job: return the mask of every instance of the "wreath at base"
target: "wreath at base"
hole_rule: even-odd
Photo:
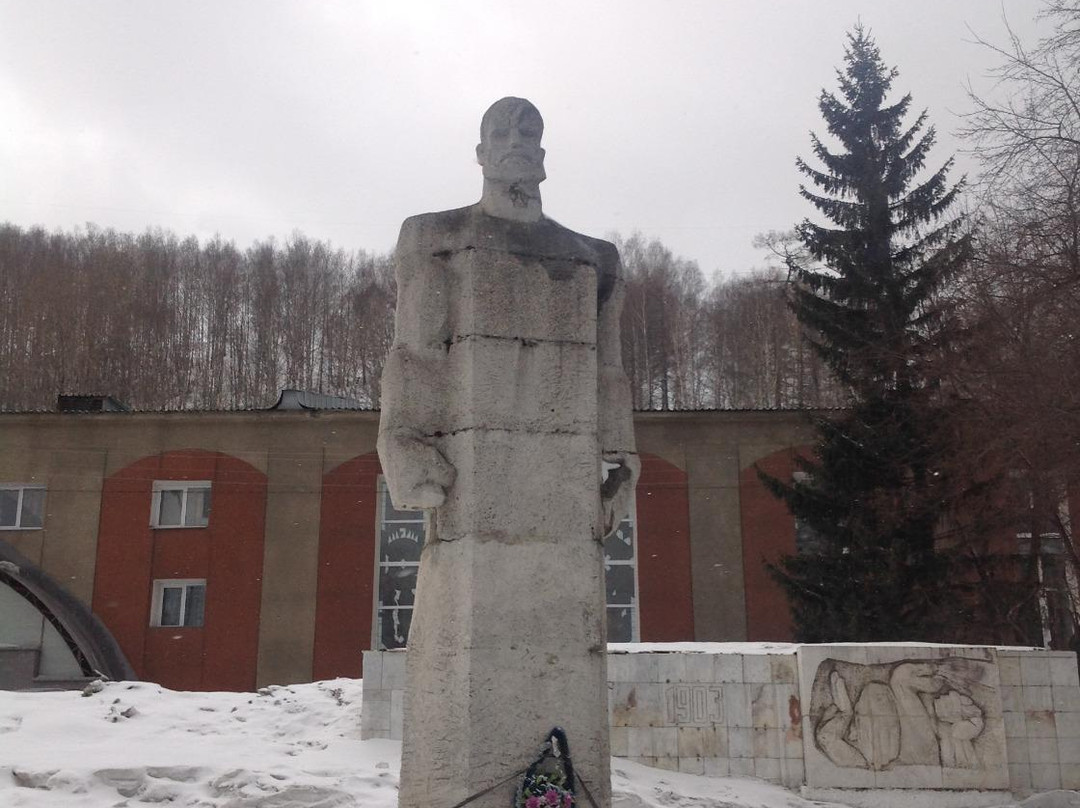
[[[574,773],[565,731],[557,727],[552,729],[539,757],[528,769],[517,789],[512,804],[513,808],[573,808],[577,805],[574,788]]]
[[[565,778],[556,776],[538,775],[532,778],[526,778],[515,801],[515,808],[571,808],[575,805],[574,794],[565,787]]]

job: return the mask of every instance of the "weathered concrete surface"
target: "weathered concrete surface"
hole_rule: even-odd
[[[435,509],[427,544],[423,550],[409,641],[400,806],[448,807],[526,767],[553,725],[566,729],[577,769],[602,807],[610,805],[602,535],[607,524],[620,519],[637,476],[628,387],[620,365],[618,323],[623,291],[614,246],[567,230],[540,213],[537,184],[543,178],[539,115],[526,101],[503,99],[485,117],[478,154],[485,176],[484,198],[472,207],[414,217],[404,223],[397,250],[398,303],[395,339],[384,373],[379,452],[395,505]],[[600,457],[617,464],[622,485],[600,496]],[[510,782],[471,804],[482,807],[507,805],[516,783]]]

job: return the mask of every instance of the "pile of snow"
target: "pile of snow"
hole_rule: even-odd
[[[360,741],[361,681],[341,679],[303,685],[264,688],[257,693],[180,693],[147,683],[109,683],[74,692],[36,693],[0,692],[0,806],[7,808],[133,808],[165,805],[189,808],[391,808],[396,807],[400,743],[382,740]],[[700,777],[661,771],[614,759],[615,808],[823,808],[824,803],[806,801],[784,789],[753,779]],[[1080,808],[1080,794],[1062,792],[1031,799],[1026,808]]]

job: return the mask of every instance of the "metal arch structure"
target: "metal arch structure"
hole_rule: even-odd
[[[77,661],[83,675],[89,678],[99,676],[114,680],[138,680],[137,676],[113,636],[89,608],[6,542],[0,539],[0,585],[6,585],[30,603],[57,631]]]

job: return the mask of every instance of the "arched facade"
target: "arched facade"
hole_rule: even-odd
[[[783,591],[770,575],[766,566],[796,551],[796,527],[794,518],[783,503],[768,490],[758,476],[757,469],[779,479],[790,480],[796,469],[794,458],[807,448],[792,447],[771,453],[740,472],[739,497],[741,505],[741,526],[743,545],[743,575],[745,583],[747,620],[747,639],[751,641],[792,641],[793,627],[789,608]]]
[[[661,457],[646,453],[641,456],[642,470],[636,492],[638,578],[640,590],[640,641],[647,642],[685,641],[694,638],[693,598],[690,541],[689,502],[686,472]]]
[[[117,640],[139,677],[178,689],[207,690],[252,690],[256,680],[267,487],[266,476],[248,463],[223,453],[192,449],[144,457],[104,479],[92,607]]]
[[[314,678],[320,679],[342,676],[359,677],[362,672],[362,650],[370,649],[374,606],[374,571],[376,562],[378,478],[381,472],[377,454],[371,453],[348,460],[325,474],[323,479],[320,527],[315,640],[313,663]]]

